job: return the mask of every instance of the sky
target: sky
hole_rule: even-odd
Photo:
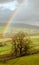
[[[21,8],[20,6],[20,9],[16,15],[14,19],[14,21],[12,18],[12,23],[23,23],[33,25],[39,26],[39,0],[25,0],[25,2]],[[0,0],[0,23],[7,23],[7,21],[11,18],[12,14],[14,14],[16,10],[17,9],[19,4],[20,4],[21,0]]]

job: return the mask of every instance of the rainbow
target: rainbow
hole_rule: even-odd
[[[13,13],[10,19],[5,26],[5,27],[2,32],[4,36],[6,34],[7,30],[10,25],[12,21],[12,19],[14,19],[16,15],[22,6],[25,1],[26,0],[23,0],[21,4],[19,4],[18,9],[15,10],[17,11],[15,11],[13,16]]]

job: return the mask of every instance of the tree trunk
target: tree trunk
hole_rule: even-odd
[[[20,56],[22,56],[22,48],[20,48]]]

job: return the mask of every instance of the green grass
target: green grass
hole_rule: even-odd
[[[31,39],[33,42],[34,43],[30,44],[34,46],[30,49],[31,51],[38,50],[39,50],[39,38],[33,38]]]
[[[11,43],[8,43],[6,46],[2,47],[0,47],[0,55],[10,53],[12,45],[11,47]],[[36,47],[32,47],[31,50],[39,49],[39,38],[34,38],[30,39],[33,41],[33,44],[30,44],[35,46]]]
[[[12,45],[11,47],[11,43],[7,43],[9,44],[3,47],[0,47],[0,55],[1,55],[5,54],[10,53]],[[39,38],[32,38],[32,41],[35,42],[34,46],[35,45],[37,45],[34,47],[29,50],[33,50],[32,51],[36,49],[39,49],[39,46],[37,46],[38,44],[35,43],[38,43],[39,43]],[[32,44],[31,43],[31,45],[32,45]]]
[[[0,62],[0,65],[39,65],[39,54],[33,54],[35,55],[26,56],[14,59],[10,60],[9,59],[6,63]],[[6,54],[10,52],[11,48],[11,44],[8,44],[8,46],[0,47],[0,54]],[[32,38],[32,41],[35,43],[33,44],[36,46],[31,48],[32,51],[35,50],[39,49],[39,45],[38,47],[39,42],[39,38]],[[31,43],[31,45],[32,45],[32,44]]]
[[[32,41],[35,42],[39,42],[39,38],[32,38]]]
[[[10,44],[7,45],[3,47],[0,47],[0,55],[6,54],[10,53],[12,45]]]
[[[10,60],[5,63],[0,63],[0,65],[39,65],[39,54],[34,54],[36,55],[26,56],[22,57]]]

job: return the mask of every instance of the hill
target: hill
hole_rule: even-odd
[[[13,33],[13,34],[18,32],[21,31],[26,32],[31,35],[39,35],[39,26],[26,24],[24,23],[12,23],[8,29],[6,35],[3,37],[10,37],[11,33]],[[5,25],[5,22],[4,24],[0,24],[0,31],[4,29]]]
[[[34,54],[36,55],[33,55],[21,57],[14,59],[10,60],[5,63],[0,63],[0,65],[39,65],[39,54]]]
[[[21,28],[27,28],[38,29],[39,31],[39,26],[33,25],[22,23],[13,23],[12,22],[11,27],[13,26],[14,27],[21,27],[19,28],[23,27]]]
[[[15,27],[26,28],[38,29],[39,31],[39,26],[27,24],[25,23],[11,23],[10,27]],[[0,26],[4,27],[6,24],[7,23],[2,24],[4,23],[0,23]]]

